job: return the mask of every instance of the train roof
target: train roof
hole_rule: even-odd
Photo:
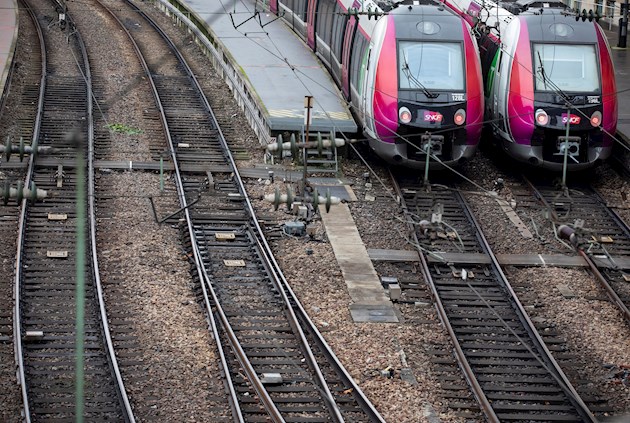
[[[597,41],[595,22],[576,20],[574,15],[570,14],[558,9],[549,9],[537,10],[531,9],[526,12],[520,14],[519,18],[527,22],[530,41],[549,42],[559,41],[571,43],[591,43]]]
[[[397,1],[377,2],[384,15],[372,20],[364,14],[359,16],[359,25],[366,34],[371,34],[378,21],[386,16],[393,16],[396,20],[396,34],[397,38],[417,39],[421,32],[425,38],[434,39],[460,39],[462,33],[461,18],[449,8],[444,6],[441,2],[432,0],[405,0]],[[367,0],[362,3],[363,10],[373,10],[377,3],[372,0]],[[432,22],[438,25],[418,27],[419,22]],[[380,6],[387,6],[383,10]],[[421,29],[426,27],[427,31]],[[433,30],[428,29],[432,26]]]
[[[419,33],[423,34],[423,38],[432,39],[460,39],[463,31],[461,18],[449,9],[438,4],[432,3],[417,5],[407,5],[391,11],[390,14],[396,15],[396,34],[397,38],[418,38]],[[419,25],[421,21],[425,25]]]

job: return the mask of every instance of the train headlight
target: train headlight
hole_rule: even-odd
[[[602,116],[601,112],[597,111],[596,111],[591,115],[590,122],[593,127],[597,127],[601,124],[602,120]]]
[[[454,117],[454,123],[459,126],[465,123],[466,117],[466,113],[464,109],[458,109],[455,114]]]
[[[401,122],[406,124],[411,122],[412,116],[412,114],[410,110],[406,107],[401,107],[399,110],[399,118]]]
[[[549,122],[549,117],[546,112],[542,109],[538,109],[535,113],[535,119],[537,124],[543,126],[547,125]]]

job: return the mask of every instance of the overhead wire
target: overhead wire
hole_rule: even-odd
[[[510,331],[527,349],[530,353],[543,367],[547,368],[547,366],[534,350],[517,334],[509,326],[494,309],[482,296],[475,288],[468,284],[475,294],[500,320]],[[563,380],[555,375],[555,373],[550,371],[550,373],[554,378],[560,385],[564,386]],[[299,71],[294,66],[290,66],[288,59],[284,58],[284,60],[290,67],[293,72],[297,74]],[[268,34],[267,36],[276,49],[280,54],[280,50]],[[298,80],[302,83],[309,93],[312,94],[302,79],[298,76]],[[359,155],[361,159],[372,172],[374,173],[371,169],[366,161]],[[569,395],[573,395],[571,391],[568,387],[564,387],[567,389]],[[270,51],[263,46],[261,44],[260,47],[268,51]],[[353,107],[351,103],[352,102],[348,102],[349,107]],[[533,71],[532,76],[537,77]],[[352,148],[356,151],[353,145]],[[272,54],[274,52],[269,52]],[[406,139],[402,137],[400,138]],[[438,161],[440,160],[436,158]]]
[[[325,90],[339,96],[339,94],[322,85],[289,61],[288,58],[282,56],[281,50],[266,32],[267,37],[278,53],[275,53],[251,37],[237,30],[239,33],[247,38],[259,47],[263,49],[286,64],[296,76],[309,94],[313,94],[310,89],[299,76],[298,73],[318,85]],[[437,163],[470,183],[474,184],[480,189],[487,191],[451,166],[443,162],[440,158],[433,154],[430,154],[431,158]],[[393,135],[398,137],[412,147],[419,150],[421,149],[410,140],[423,134],[418,134],[403,136],[390,129],[385,127]],[[475,125],[481,125],[525,115],[529,115],[529,111],[521,114],[511,115],[505,118],[489,119],[485,119]],[[519,62],[503,48],[503,44],[501,42],[498,47],[513,60],[529,72],[536,78],[540,77]],[[630,146],[626,145],[623,141],[607,131],[600,124],[600,129],[610,136],[620,145],[630,151]],[[319,106],[329,120],[334,122],[331,116],[321,104],[317,98],[313,99]],[[459,129],[457,128],[446,128],[433,131],[434,134],[443,134]],[[253,13],[246,3],[241,0],[238,2],[245,7],[247,11],[237,13],[249,14]],[[343,99],[346,105],[353,110],[356,108],[351,101]],[[227,14],[228,12],[223,0],[220,0],[221,6]],[[575,110],[587,118],[590,118],[576,106]],[[375,117],[369,116],[373,122],[378,124],[379,122]],[[345,140],[349,141],[346,135],[341,133]],[[234,1],[234,8],[236,11],[236,1]],[[383,96],[388,94],[380,92]],[[630,90],[619,91],[619,93]],[[532,101],[535,99],[528,99]]]
[[[332,92],[303,72],[298,68],[290,63],[286,57],[282,57],[277,55],[255,40],[249,37],[248,38],[260,47],[284,62],[289,66],[294,73],[300,73],[314,83],[319,85],[326,90]],[[503,53],[510,57],[512,61],[517,63],[536,78],[541,78],[537,75],[534,72],[519,61],[514,60],[515,58],[507,51],[505,49],[502,43],[499,43],[499,47]],[[614,135],[607,131],[600,125],[599,128],[613,139],[624,148],[630,151],[630,147],[625,143]],[[397,136],[402,140],[418,150],[420,148],[408,140],[411,136],[403,136],[391,130],[392,134],[393,135]],[[435,130],[434,134],[441,134],[457,130],[457,128],[452,129]],[[529,111],[524,113],[511,115],[504,118],[505,119],[511,119],[520,116],[529,115]],[[488,120],[484,120],[478,124],[481,125],[502,120],[504,119],[490,119]],[[440,159],[434,156],[432,158],[447,168],[452,169],[448,165],[444,164]],[[353,109],[357,108],[351,103],[353,102],[344,99],[347,106]],[[576,106],[572,104],[572,108],[574,108],[585,117],[591,119]],[[630,89],[625,89],[609,95],[616,95],[630,90]],[[269,35],[266,34],[276,49],[281,53]],[[374,122],[379,123],[377,119],[370,117]],[[534,100],[521,95],[522,97],[532,101]],[[303,81],[299,81],[304,85]],[[246,36],[245,34],[241,33],[242,35]],[[326,114],[325,109],[322,108]],[[314,100],[318,103],[317,99]],[[385,93],[380,94],[387,95]],[[415,135],[420,136],[421,134]]]
[[[496,312],[492,306],[486,302],[486,301],[470,284],[469,286],[475,293],[480,299],[480,300],[484,302],[489,309],[491,309],[509,330],[519,339],[521,339],[507,324]],[[527,343],[522,340],[521,340],[523,344],[534,357],[536,359],[540,361],[542,365],[546,367],[545,365],[537,355],[527,344]],[[297,74],[298,73],[302,73],[303,75],[308,77],[307,75],[297,69],[296,68],[295,66],[291,66],[289,62],[288,61],[285,57],[283,61],[287,63],[290,67],[293,72]],[[309,94],[312,94],[311,90],[307,87],[303,80],[298,77],[298,79],[302,85],[304,85],[305,88]],[[270,40],[272,44],[280,54],[281,54],[280,50],[276,44],[271,39],[268,34],[267,35]],[[371,169],[365,160],[359,155],[362,161],[367,165],[369,169]],[[331,123],[333,121],[328,112],[325,112],[328,118],[331,119]],[[74,54],[74,52],[71,53],[73,53],[73,57],[77,63],[78,66],[78,60]],[[99,110],[105,120],[105,117],[103,111],[101,111],[99,106]],[[562,381],[558,380],[554,374],[554,378],[556,378],[558,383],[562,384]],[[348,102],[350,107],[353,107],[350,102]],[[316,100],[315,100],[320,106],[321,108],[321,104]],[[85,75],[81,71],[83,77],[85,78]],[[356,150],[352,144],[349,144],[353,147],[352,148]],[[264,46],[261,45],[261,47],[266,49],[267,50]],[[96,102],[97,106],[98,108],[98,102]],[[94,96],[93,92],[91,96]],[[326,110],[323,108],[322,106],[322,110]],[[436,159],[439,161],[438,157]],[[80,67],[79,65],[79,69],[81,69]],[[373,171],[372,169],[372,173],[374,173]],[[460,174],[460,176],[464,176],[462,175]],[[308,78],[311,79],[313,78]]]

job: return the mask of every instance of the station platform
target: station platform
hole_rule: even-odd
[[[18,9],[17,0],[0,0],[0,90],[0,105],[3,105],[5,97],[8,91],[8,86],[10,70],[13,62],[13,58],[17,41],[18,31]]]
[[[309,132],[338,132],[352,133],[357,131],[357,127],[348,107],[330,75],[305,44],[283,21],[256,9],[254,0],[225,3],[208,0],[161,0],[163,7],[170,8],[170,13],[176,14],[184,8],[188,13],[178,18],[188,25],[192,24],[211,44],[205,46],[210,50],[217,50],[217,58],[213,60],[215,67],[230,75],[223,75],[232,88],[242,83],[242,101],[247,102],[251,97],[264,123],[261,132],[301,131],[305,126],[305,96],[313,96]]]

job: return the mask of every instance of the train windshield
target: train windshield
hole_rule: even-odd
[[[400,41],[398,49],[400,89],[445,90],[463,91],[465,89],[463,56],[461,43],[452,42],[432,42]]]
[[[600,79],[597,64],[596,50],[594,45],[583,45],[549,44],[533,44],[534,66],[535,73],[534,77],[536,90],[541,91],[554,92],[560,90],[574,92],[600,92]]]

